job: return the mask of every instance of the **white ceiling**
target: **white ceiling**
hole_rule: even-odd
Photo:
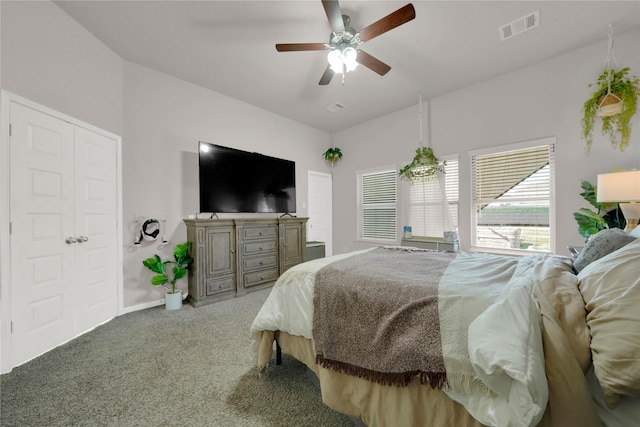
[[[328,43],[331,30],[320,0],[288,1],[154,1],[55,1],[61,8],[124,59],[165,73],[326,131],[338,131],[418,103],[419,92],[427,100],[606,38],[608,25],[613,23],[614,35],[640,27],[640,1],[414,1],[416,19],[363,44],[360,48],[393,67],[387,75],[381,76],[362,66],[347,74],[344,86],[337,74],[328,86],[319,86],[318,82],[326,66],[326,54],[321,51],[279,53],[273,46],[277,43]],[[351,16],[351,26],[359,30],[405,5],[409,1],[340,1],[342,13]],[[540,26],[501,42],[498,28],[536,10],[540,12]],[[346,108],[335,114],[327,110],[327,105],[342,103]]]

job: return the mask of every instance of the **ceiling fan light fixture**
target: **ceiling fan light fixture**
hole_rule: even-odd
[[[336,48],[331,50],[328,54],[328,62],[332,70],[336,73],[348,72],[354,70],[358,66],[358,62],[356,61],[357,55],[357,50],[354,48],[349,46],[344,48]]]
[[[410,3],[389,14],[359,31],[350,26],[351,18],[343,14],[337,0],[321,0],[332,31],[329,37],[329,43],[298,43],[276,44],[276,51],[282,52],[328,50],[327,60],[328,64],[318,84],[323,85],[329,84],[334,74],[342,74],[342,81],[344,85],[345,73],[355,70],[360,63],[382,77],[392,68],[366,52],[359,49],[360,45],[414,19],[415,15],[415,7]]]
[[[332,70],[336,73],[341,73],[342,71],[342,57],[341,53],[339,49],[332,49],[328,54],[328,62]]]
[[[356,68],[358,64],[356,60],[357,56],[357,50],[352,47],[348,47],[343,50],[342,57],[344,63],[346,67],[346,72],[351,71]]]

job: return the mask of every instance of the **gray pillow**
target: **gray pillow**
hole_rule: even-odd
[[[607,255],[623,247],[637,238],[629,235],[619,228],[612,228],[603,230],[592,236],[587,243],[576,259],[573,264],[574,269],[578,273],[590,263]]]

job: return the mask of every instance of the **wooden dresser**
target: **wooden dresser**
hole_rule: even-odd
[[[191,242],[191,255],[195,258],[188,277],[189,302],[195,307],[243,295],[249,292],[271,286],[280,275],[289,268],[304,261],[306,241],[306,223],[309,218],[288,218],[246,219],[212,219],[206,220],[184,219],[187,229],[187,240]]]

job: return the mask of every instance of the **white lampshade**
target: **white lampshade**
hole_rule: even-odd
[[[640,201],[640,170],[634,170],[632,171],[615,172],[604,174],[599,174],[597,181],[597,202],[621,202]]]
[[[599,174],[597,181],[597,202],[618,202],[627,223],[625,231],[629,232],[636,227],[640,218],[640,204],[636,203],[640,200],[640,170],[615,172],[604,174]]]

